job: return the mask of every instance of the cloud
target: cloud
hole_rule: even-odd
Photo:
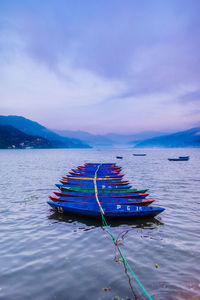
[[[23,114],[52,127],[76,129],[83,129],[93,131],[126,131],[145,130],[145,128],[163,129],[185,127],[198,121],[199,116],[197,112],[199,92],[200,61],[199,57],[200,49],[200,25],[199,14],[200,4],[198,0],[189,1],[185,0],[153,1],[148,0],[134,1],[83,1],[48,1],[30,0],[6,1],[2,0],[0,4],[0,17],[1,21],[0,38],[0,76],[1,84],[0,91],[1,101],[0,108],[3,113]]]
[[[36,62],[26,55],[17,52],[9,60],[9,64],[5,63],[1,65],[0,79],[1,81],[0,90],[1,104],[1,111],[10,114],[16,114],[23,115],[44,123],[46,121],[47,125],[52,119],[64,126],[72,121],[75,120],[74,124],[78,124],[76,117],[76,111],[85,107],[87,110],[96,105],[101,103],[105,98],[109,97],[113,98],[123,91],[125,87],[124,83],[116,80],[107,80],[87,70],[81,69],[73,69],[68,62],[63,60],[59,68],[61,76],[53,71],[49,71],[45,66]],[[79,120],[83,120],[83,122],[89,123],[88,115],[79,115]],[[95,115],[89,117],[97,119]]]
[[[200,90],[198,89],[193,91],[192,91],[184,95],[180,98],[180,101],[188,103],[186,102],[199,102],[200,105]]]

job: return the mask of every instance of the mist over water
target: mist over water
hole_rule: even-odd
[[[200,299],[200,278],[199,274],[200,248],[199,230],[200,184],[200,149],[64,149],[42,150],[0,150],[0,208],[1,212],[0,231],[0,299],[5,300],[37,299],[46,300],[61,299],[89,300],[97,299],[110,300],[115,296],[134,299],[137,294],[139,299],[146,299],[133,278],[120,260],[116,248],[106,230],[102,228],[101,221],[69,215],[60,215],[52,211],[46,202],[56,189],[55,185],[70,169],[87,162],[116,162],[122,167],[125,178],[129,180],[134,188],[149,188],[149,199],[155,199],[154,206],[163,206],[166,210],[156,218],[142,220],[108,221],[114,236],[124,243],[119,245],[133,270],[153,299]],[[190,154],[190,160],[186,162],[168,162],[167,157],[177,157]],[[131,154],[145,152],[148,156],[140,157],[135,157]],[[123,160],[116,160],[117,155],[123,156]],[[109,288],[106,292],[103,288]]]

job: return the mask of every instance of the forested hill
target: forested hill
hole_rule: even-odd
[[[135,147],[185,147],[200,147],[200,127],[196,127],[188,130],[175,133],[158,137],[143,140],[136,144]]]
[[[42,137],[38,136],[34,136],[26,134],[12,126],[6,125],[0,125],[0,149],[7,149],[11,148],[15,149],[34,148],[52,148],[54,147],[53,143],[46,139]]]
[[[65,137],[61,136],[58,134],[50,130],[38,123],[28,119],[21,116],[16,116],[10,115],[8,116],[0,116],[0,125],[9,125],[25,133],[30,135],[39,136],[49,140],[50,141],[57,147],[64,148],[90,148],[90,146],[86,143],[78,139]]]

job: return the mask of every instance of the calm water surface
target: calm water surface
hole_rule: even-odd
[[[52,212],[46,202],[55,189],[54,184],[71,169],[87,161],[96,162],[111,162],[116,161],[116,155],[123,155],[124,159],[116,162],[123,167],[125,175],[135,188],[149,188],[150,194],[148,198],[156,200],[154,205],[165,207],[165,212],[155,219],[135,221],[120,221],[109,222],[113,235],[123,242],[121,248],[130,265],[142,283],[153,299],[200,299],[200,228],[199,224],[200,192],[200,149],[145,149],[147,157],[134,157],[132,153],[140,150],[123,149],[102,150],[63,149],[59,150],[0,150],[0,157],[0,219],[0,299],[12,300],[31,299],[47,300],[56,299],[88,300],[98,299],[107,300],[117,296],[124,299],[146,299],[130,274],[119,259],[118,253],[108,233],[101,227],[101,223],[91,219],[60,215]],[[187,162],[169,162],[166,158],[180,155],[190,155],[191,159]],[[103,288],[109,288],[106,292]]]

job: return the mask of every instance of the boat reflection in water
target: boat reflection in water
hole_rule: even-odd
[[[108,219],[107,222],[110,227],[114,227],[123,226],[122,229],[126,228],[127,231],[134,229],[147,229],[151,230],[155,229],[159,226],[165,225],[162,221],[161,217],[157,216],[159,217],[145,218],[138,218],[134,219],[128,218]],[[80,225],[79,229],[82,229],[86,231],[94,229],[98,227],[102,227],[102,220],[99,218],[92,217],[88,218],[87,216],[80,216],[68,213],[62,214],[58,213],[60,212],[55,212],[53,209],[51,210],[52,214],[48,216],[49,221],[50,220],[55,220],[55,223],[61,222],[68,223],[75,223]]]

